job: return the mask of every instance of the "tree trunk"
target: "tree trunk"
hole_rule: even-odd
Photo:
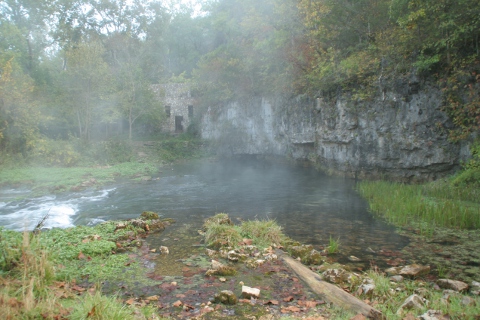
[[[385,319],[381,312],[373,308],[359,299],[341,289],[334,285],[322,280],[319,274],[314,272],[296,260],[293,259],[280,250],[275,251],[279,257],[316,293],[337,306],[351,311],[355,313],[360,313],[369,318],[374,319]]]

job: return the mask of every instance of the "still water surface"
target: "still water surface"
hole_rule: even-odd
[[[108,220],[117,220],[138,217],[142,211],[156,211],[167,217],[176,218],[178,226],[189,224],[199,229],[205,218],[220,212],[228,213],[233,220],[262,219],[274,219],[283,227],[286,234],[297,240],[317,246],[327,245],[330,237],[339,239],[343,255],[365,256],[366,249],[379,250],[398,250],[407,244],[406,238],[396,234],[394,228],[373,217],[368,211],[367,203],[354,190],[355,182],[350,179],[328,176],[311,168],[271,163],[249,158],[223,161],[200,160],[164,167],[161,173],[150,181],[134,182],[122,182],[102,189],[19,200],[15,200],[30,190],[0,190],[0,225],[16,230],[32,229],[45,214],[49,214],[45,227],[68,227],[76,225],[92,225]]]

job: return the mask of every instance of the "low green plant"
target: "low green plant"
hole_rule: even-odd
[[[334,254],[339,252],[339,247],[340,245],[339,238],[337,239],[332,238],[332,236],[330,236],[329,239],[329,243],[327,247],[327,253],[330,254]]]
[[[286,238],[282,232],[282,227],[277,224],[274,220],[252,220],[250,221],[244,221],[240,226],[240,233],[244,239],[245,238],[254,239],[254,243],[258,246],[262,247],[266,247],[275,244],[279,244]]]
[[[212,223],[208,227],[205,233],[205,241],[208,246],[217,249],[224,247],[234,247],[238,245],[242,241],[242,237],[239,231],[238,227],[230,225],[225,224]]]
[[[117,320],[136,319],[136,317],[133,309],[123,304],[114,296],[108,296],[102,295],[100,290],[97,290],[95,294],[86,294],[79,298],[78,299],[78,303],[75,304],[73,310],[69,316],[69,319],[76,320],[92,319],[99,320]]]

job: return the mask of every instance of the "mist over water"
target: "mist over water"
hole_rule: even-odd
[[[355,181],[348,179],[328,176],[311,168],[271,163],[249,157],[245,157],[234,160],[224,161],[200,160],[164,167],[161,173],[151,181],[133,182],[121,182],[108,188],[17,201],[13,200],[29,190],[2,190],[0,201],[0,225],[16,230],[32,229],[45,214],[50,214],[45,223],[46,228],[58,227],[63,228],[78,225],[92,225],[109,220],[118,220],[138,217],[144,211],[154,211],[177,220],[177,225],[188,224],[200,228],[205,218],[221,212],[228,213],[234,222],[250,219],[274,219],[283,227],[286,234],[297,240],[318,246],[327,245],[330,237],[339,240],[345,254],[355,254],[367,248],[397,250],[407,244],[406,239],[396,234],[393,228],[379,220],[375,220],[367,210],[367,203],[354,190]]]

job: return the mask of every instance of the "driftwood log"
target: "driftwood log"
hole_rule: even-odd
[[[382,313],[350,294],[338,287],[323,280],[320,275],[314,272],[296,260],[287,255],[286,253],[281,250],[276,251],[277,256],[281,259],[317,294],[323,297],[328,301],[339,307],[349,310],[357,314],[360,313],[368,318],[375,319],[385,319]]]

